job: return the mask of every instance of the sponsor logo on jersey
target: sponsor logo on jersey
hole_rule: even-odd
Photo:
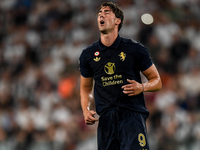
[[[102,57],[97,57],[93,59],[95,62],[98,62],[101,58]]]
[[[109,62],[104,66],[104,71],[108,74],[110,75],[115,73],[116,67],[115,68],[115,63]]]

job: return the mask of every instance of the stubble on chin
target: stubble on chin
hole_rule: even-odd
[[[100,33],[105,34],[107,34],[107,30],[100,30]]]

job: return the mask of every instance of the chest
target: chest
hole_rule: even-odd
[[[107,75],[120,74],[129,73],[133,70],[137,69],[137,63],[136,58],[129,50],[125,49],[118,50],[116,49],[107,49],[103,51],[98,51],[94,52],[94,55],[90,62],[90,65],[93,71],[94,75],[101,75],[105,74]]]

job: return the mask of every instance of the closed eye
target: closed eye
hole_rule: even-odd
[[[105,11],[100,10],[98,14],[99,17],[101,14],[101,13],[110,14],[111,10],[103,10]]]
[[[106,13],[104,14],[108,14],[112,11],[110,10],[105,10],[104,12]]]

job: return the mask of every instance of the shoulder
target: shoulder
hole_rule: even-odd
[[[121,36],[121,41],[126,44],[135,44],[133,45],[138,44],[138,42],[134,40],[128,38],[122,37]]]
[[[83,49],[81,54],[79,58],[80,60],[85,61],[89,60],[93,55],[94,57],[94,53],[99,50],[98,45],[98,41],[95,42],[84,49]]]
[[[95,42],[84,49],[83,48],[83,53],[89,53],[94,51],[98,49],[98,41]]]
[[[134,52],[140,52],[145,51],[148,49],[138,41],[135,41],[135,40],[123,37],[121,37],[122,44],[124,44],[130,46],[133,50],[134,48]]]

